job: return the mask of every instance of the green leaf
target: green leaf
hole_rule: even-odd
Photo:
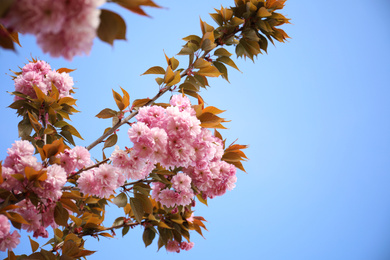
[[[117,39],[126,40],[126,24],[122,17],[116,13],[105,9],[99,9],[101,10],[100,17],[100,23],[97,32],[98,37],[103,41],[108,43],[113,46],[113,41]]]
[[[145,246],[146,247],[150,245],[153,241],[155,237],[156,234],[155,231],[150,228],[145,228],[144,232],[143,233],[143,239]]]
[[[144,213],[144,209],[142,205],[142,203],[139,199],[135,198],[130,198],[130,202],[131,208],[134,214],[134,216],[137,222],[140,223],[142,220]]]
[[[113,199],[113,203],[119,207],[125,207],[127,204],[127,196],[126,194],[122,192],[123,193],[121,193]]]

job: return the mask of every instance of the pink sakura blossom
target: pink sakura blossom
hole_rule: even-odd
[[[187,251],[192,249],[194,245],[194,243],[192,242],[186,243],[188,242],[183,241],[180,243],[174,240],[170,240],[167,242],[166,249],[169,252],[173,252],[180,253],[180,249],[185,250]]]
[[[40,170],[43,166],[37,162],[37,158],[33,154],[35,149],[32,144],[25,140],[22,141],[16,141],[7,151],[8,156],[4,160],[3,166],[13,169],[17,173],[24,174],[25,167],[31,167],[36,170]]]
[[[70,61],[76,55],[88,54],[92,46],[93,40],[96,36],[96,31],[100,22],[99,16],[101,11],[97,7],[104,3],[104,0],[58,0],[54,1],[50,0],[17,0],[11,7],[6,16],[0,20],[6,27],[14,29],[22,33],[36,34],[38,44],[41,46],[44,52],[48,52],[55,57],[62,56]]]
[[[181,111],[176,107],[166,107],[167,118],[167,122],[166,131],[169,136],[176,136],[189,138],[193,138],[199,134],[201,130],[200,121],[196,117],[185,111]]]
[[[182,192],[189,191],[191,188],[191,178],[187,175],[185,173],[179,172],[177,175],[173,176],[171,181],[172,183],[172,188],[173,188],[177,191],[184,191]]]
[[[106,164],[102,164],[97,168],[86,171],[81,173],[80,177],[77,182],[79,186],[81,192],[92,195],[102,198],[108,198],[115,193],[115,190],[124,184],[125,179],[118,170],[117,168],[112,165]]]
[[[162,205],[163,205],[169,208],[170,207],[174,207],[180,195],[176,192],[172,190],[168,189],[163,189],[165,190],[161,190],[158,197],[158,201],[160,201]]]
[[[36,98],[36,95],[33,86],[35,86],[42,90],[45,93],[47,93],[47,85],[43,82],[44,76],[34,71],[29,71],[29,72],[18,75],[18,77],[14,80],[15,84],[15,90],[33,98]],[[15,100],[20,99],[22,98],[15,96]]]
[[[28,200],[23,200],[17,204],[18,208],[14,210],[21,215],[30,225],[22,224],[22,229],[24,229],[28,232],[33,232],[33,236],[37,238],[41,236],[42,237],[47,237],[48,233],[46,229],[48,226],[52,226],[53,228],[57,227],[54,220],[54,209],[56,205],[55,202],[49,199],[43,199],[41,203],[37,205],[39,206],[35,206]]]
[[[174,95],[170,102],[172,106],[165,109],[157,106],[140,108],[137,118],[138,122],[132,125],[128,132],[129,138],[134,144],[131,152],[129,162],[123,160],[120,167],[126,174],[126,178],[138,179],[145,178],[153,168],[156,162],[166,169],[170,168],[181,167],[183,171],[172,177],[172,190],[160,184],[154,185],[151,197],[168,207],[172,207],[176,205],[187,205],[192,203],[194,194],[191,183],[207,197],[211,198],[224,194],[227,189],[232,190],[235,186],[236,179],[234,166],[220,160],[224,152],[222,140],[212,135],[208,129],[201,128],[195,112],[191,107],[189,99],[180,95]],[[111,159],[118,161],[116,151]],[[120,164],[115,161],[114,165]]]
[[[157,106],[152,106],[148,107],[146,106],[140,108],[136,117],[137,121],[145,123],[149,128],[157,127],[162,128],[164,128],[164,124],[166,119],[165,109],[163,107]]]
[[[188,251],[192,249],[194,245],[194,243],[192,242],[186,243],[188,242],[182,241],[180,244],[180,249]]]
[[[120,150],[119,146],[115,146],[115,149],[113,153],[111,154],[110,159],[112,162],[113,166],[120,168],[122,170],[124,170],[129,167],[130,163],[130,159],[128,156],[126,151],[122,150]]]
[[[160,191],[166,187],[167,186],[163,183],[159,182],[153,182],[152,189],[152,191],[151,196],[154,200],[159,201],[159,198],[158,198]]]
[[[22,69],[22,73],[15,78],[14,82],[16,91],[28,96],[32,98],[36,98],[36,94],[32,86],[38,87],[42,92],[46,94],[52,89],[53,84],[58,90],[60,98],[65,97],[71,97],[70,92],[73,88],[73,80],[68,73],[64,72],[60,73],[54,70],[52,71],[49,64],[43,61],[38,61],[34,62],[31,62],[25,65]],[[15,100],[23,99],[21,97],[15,96]]]
[[[12,234],[10,233],[6,236],[4,238],[0,238],[0,251],[4,251],[5,252],[6,250],[13,251],[11,250],[17,247],[17,246],[20,242],[19,237],[20,239],[20,234],[15,230]]]
[[[65,20],[65,15],[63,12],[65,8],[65,1],[37,0],[17,0],[18,3],[13,5],[9,11],[9,14],[5,17],[4,21],[5,25],[16,29],[22,33],[29,33],[36,34],[44,32],[58,32],[61,27],[62,27]]]
[[[176,201],[176,203],[179,207],[179,205],[185,206],[191,204],[192,200],[194,196],[194,194],[192,190],[191,189],[189,190],[180,192],[178,197]]]
[[[56,71],[49,71],[45,76],[44,81],[46,85],[48,90],[52,90],[52,84],[56,87],[59,92],[59,96],[60,98],[65,97],[69,97],[71,96],[69,92],[69,91],[73,89],[73,79],[69,74],[65,72],[59,73]]]
[[[58,155],[57,156],[60,160],[61,167],[65,170],[68,175],[75,171],[76,167],[76,163],[74,158],[71,155],[71,153],[69,149],[67,149],[62,153],[61,153]]]
[[[175,252],[179,253],[180,251],[180,245],[177,241],[173,240],[170,240],[167,242],[166,249],[168,252]]]
[[[90,170],[88,170],[81,173],[79,179],[77,180],[78,186],[81,192],[85,194],[90,194],[95,195],[93,194],[97,193],[96,188],[97,187],[94,174],[94,170],[92,169]]]
[[[90,158],[90,154],[88,150],[86,148],[79,146],[77,146],[70,150],[68,149],[56,156],[60,159],[61,166],[64,168],[68,175],[75,171],[76,168],[80,170],[81,169],[91,164],[92,162]]]
[[[52,70],[50,65],[46,62],[41,60],[37,60],[36,62],[31,62],[25,65],[22,69],[22,73],[24,74],[28,72],[33,71],[38,73],[43,76],[44,76],[50,72]]]
[[[43,187],[34,187],[33,190],[37,195],[41,198],[51,199],[53,201],[57,201],[61,198],[62,194],[62,187],[64,186],[67,181],[67,175],[65,171],[61,166],[57,165],[52,165],[47,168],[47,179],[42,182],[41,185]]]
[[[167,154],[166,155],[167,147],[166,148],[167,144],[168,137],[164,129],[159,128],[154,126],[151,130],[151,136],[154,142],[153,152],[151,160],[155,162],[161,162],[166,160]]]
[[[90,158],[91,156],[88,150],[84,147],[79,146],[75,146],[70,152],[71,156],[75,161],[75,166],[77,169],[81,169],[85,167],[90,165],[92,162]]]
[[[3,215],[0,215],[0,239],[4,238],[5,237],[9,234],[10,230],[10,224],[7,217]]]
[[[3,182],[4,183],[0,184],[0,188],[17,193],[23,190],[23,187],[20,181],[19,181],[11,175],[16,174],[16,171],[11,168],[2,166],[2,174]]]
[[[179,111],[190,111],[192,110],[190,101],[187,96],[181,95],[175,95],[171,97],[170,104],[173,106],[178,107]]]
[[[171,137],[168,142],[168,147],[167,152],[168,156],[167,160],[162,164],[167,167],[173,166],[182,167],[187,167],[191,166],[194,162],[195,156],[195,152],[194,148],[191,144],[191,142],[189,142],[185,139],[177,137]]]

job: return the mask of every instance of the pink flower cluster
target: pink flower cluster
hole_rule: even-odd
[[[11,251],[13,249],[20,243],[19,238],[20,238],[20,234],[16,231],[14,231],[11,235],[10,230],[10,224],[7,217],[3,215],[0,215],[0,251],[4,251],[4,253],[7,249]]]
[[[188,251],[192,249],[194,245],[194,243],[192,242],[186,243],[188,242],[183,241],[180,243],[174,240],[170,240],[167,242],[166,249],[169,252],[175,252],[180,253],[180,250],[184,250]]]
[[[6,16],[0,20],[7,28],[13,29],[21,33],[27,33],[36,35],[38,43],[45,53],[49,52],[51,56],[56,57],[62,56],[70,61],[76,55],[88,54],[93,44],[93,40],[96,36],[96,31],[100,22],[99,18],[100,10],[96,8],[106,2],[103,0],[19,0],[14,2]]]
[[[125,173],[126,178],[137,179],[145,178],[154,168],[156,163],[167,169],[183,168],[181,172],[171,178],[171,185],[155,182],[153,186],[152,198],[160,202],[167,207],[171,207],[190,204],[194,195],[194,191],[191,187],[191,183],[207,197],[211,198],[224,194],[227,189],[232,189],[236,180],[235,167],[221,160],[224,151],[222,141],[211,134],[209,130],[201,127],[194,111],[188,98],[181,95],[174,95],[170,102],[171,106],[166,108],[155,106],[141,108],[136,118],[138,122],[132,125],[128,132],[129,138],[134,144],[133,148],[128,153],[117,148],[110,158],[115,166]]]
[[[71,97],[70,92],[73,88],[73,80],[67,72],[58,73],[57,71],[51,69],[50,65],[44,61],[31,62],[25,65],[22,69],[22,73],[16,77],[14,81],[15,85],[15,90],[33,98],[37,98],[33,87],[34,86],[38,87],[43,93],[47,94],[51,90],[53,85],[58,89],[60,98],[65,97]],[[22,98],[15,96],[15,101]]]
[[[91,156],[89,152],[86,148],[79,146],[77,146],[72,149],[71,150],[67,149],[62,153],[61,153],[57,156],[60,160],[60,163],[62,167],[66,172],[68,176],[72,174],[77,169],[81,169],[92,164],[92,160],[90,158]]]
[[[81,192],[92,195],[102,198],[109,198],[113,194],[114,194],[116,189],[123,185],[125,181],[125,176],[119,172],[117,168],[109,164],[101,164],[98,168],[94,168],[84,172],[82,172],[80,177],[77,181],[79,187]]]
[[[8,155],[5,159],[2,168],[2,174],[3,182],[0,186],[0,188],[11,191],[15,194],[26,192],[32,192],[38,196],[40,203],[35,207],[29,200],[24,200],[16,204],[18,207],[15,211],[23,216],[31,225],[22,224],[22,228],[26,229],[30,232],[34,232],[34,237],[42,236],[47,237],[46,227],[50,225],[55,227],[54,217],[54,213],[55,202],[61,198],[62,194],[62,188],[67,181],[66,172],[60,165],[52,165],[44,169],[42,164],[38,163],[37,159],[34,155],[35,150],[33,145],[27,141],[17,141],[7,150]],[[25,179],[21,181],[12,176],[16,174],[25,176],[26,166],[36,171],[45,171],[47,176],[46,180],[40,181],[40,185],[35,185],[25,177]]]

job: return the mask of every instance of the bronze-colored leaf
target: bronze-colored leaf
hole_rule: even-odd
[[[148,246],[152,243],[154,239],[156,234],[154,230],[150,228],[145,228],[145,229],[143,233],[143,240],[146,248]]]
[[[145,16],[148,16],[141,7],[143,6],[147,6],[151,7],[160,8],[160,6],[159,6],[152,1],[150,0],[113,0],[113,2],[115,2],[119,4],[121,6],[137,14]]]
[[[58,73],[64,73],[62,72],[69,73],[75,71],[76,69],[61,68],[60,68],[56,70]]]
[[[108,108],[106,108],[104,109],[97,114],[96,117],[105,119],[107,118],[111,118],[115,116],[117,116],[117,114],[118,112]]]
[[[144,106],[150,102],[152,100],[148,98],[144,99],[138,99],[134,100],[133,105],[132,103],[132,108],[140,107]]]
[[[30,236],[28,236],[30,241],[31,248],[33,253],[39,248],[39,243],[35,242],[37,241],[32,240]]]
[[[113,199],[113,203],[119,207],[125,207],[127,204],[127,196],[126,194],[122,192],[123,193],[118,194],[118,196],[117,196]]]
[[[165,70],[161,67],[159,66],[155,66],[150,68],[142,74],[140,75],[153,74],[160,74],[164,75],[165,74]]]
[[[142,203],[139,199],[135,198],[130,198],[130,202],[131,208],[134,214],[134,216],[137,222],[140,224],[143,218],[144,213],[144,209]]]
[[[63,208],[62,203],[58,202],[57,201],[54,211],[54,219],[56,223],[57,224],[63,226],[67,226],[67,222],[69,217],[69,214],[67,210]]]
[[[122,17],[116,13],[105,9],[101,9],[100,19],[100,23],[97,32],[98,37],[103,41],[108,43],[111,45],[113,45],[114,40],[120,39],[121,40],[126,40],[126,24]]]

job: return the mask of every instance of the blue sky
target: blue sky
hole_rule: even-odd
[[[161,259],[238,258],[277,260],[295,259],[338,260],[390,260],[390,102],[389,66],[390,54],[390,3],[384,0],[364,1],[360,0],[330,1],[288,0],[282,13],[291,19],[292,24],[283,27],[292,39],[287,43],[269,47],[268,55],[259,56],[256,61],[235,60],[242,73],[234,70],[229,71],[230,84],[222,79],[210,80],[211,88],[201,94],[208,104],[227,110],[223,115],[232,122],[226,124],[229,129],[220,132],[231,142],[238,138],[238,143],[251,145],[246,154],[250,159],[244,166],[248,174],[238,172],[237,188],[223,196],[209,201],[209,207],[197,205],[196,213],[205,217],[208,221],[204,239],[193,232],[191,239],[196,245],[191,251],[171,255],[162,250],[157,253],[156,241],[145,250],[140,229],[133,229],[125,238],[103,239],[98,243],[88,238],[87,249],[100,251],[88,259],[155,257]],[[132,100],[154,96],[158,88],[153,76],[140,76],[149,66],[165,66],[164,51],[170,57],[178,53],[184,42],[180,39],[191,34],[200,34],[199,17],[213,25],[209,14],[216,8],[233,5],[233,1],[213,1],[201,0],[185,3],[181,1],[156,1],[163,9],[146,9],[152,18],[141,17],[117,8],[128,24],[127,41],[117,42],[113,47],[96,40],[90,56],[76,57],[72,62],[52,58],[42,53],[31,36],[20,37],[23,48],[18,48],[17,53],[0,50],[0,115],[3,125],[1,129],[0,158],[5,159],[7,149],[17,138],[17,124],[19,120],[8,106],[13,100],[6,92],[14,90],[8,69],[16,70],[32,56],[48,61],[53,68],[67,67],[78,69],[71,73],[77,88],[78,107],[82,112],[72,118],[73,124],[85,139],[78,145],[87,145],[96,139],[111,122],[93,117],[104,107],[116,108],[110,89],[120,90],[119,85],[128,91]],[[126,136],[127,129],[121,128],[119,146],[131,146]],[[16,252],[31,252],[29,244],[23,241]],[[95,148],[92,155],[101,159],[101,148]],[[177,57],[184,67],[188,61]],[[161,101],[167,101],[170,96],[165,96]]]

